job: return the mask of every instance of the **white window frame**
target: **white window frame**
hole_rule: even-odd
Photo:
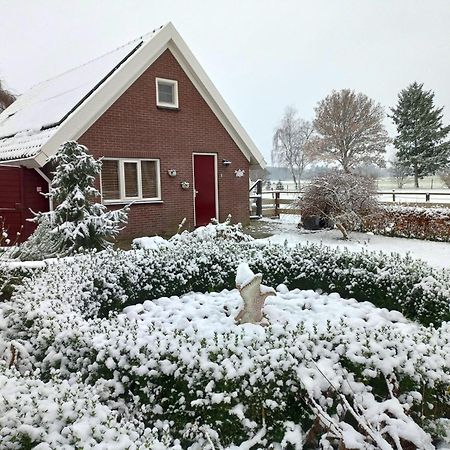
[[[154,158],[111,158],[107,157],[102,160],[111,160],[118,161],[119,188],[120,194],[120,199],[103,199],[103,187],[101,173],[100,176],[100,182],[102,201],[105,204],[132,203],[152,203],[161,202],[161,186],[160,163],[160,159]],[[147,161],[156,162],[156,173],[157,197],[143,197],[142,180],[142,174],[141,163]],[[133,163],[137,164],[138,197],[126,197],[125,188],[125,175],[124,164],[127,163]]]
[[[176,109],[179,107],[178,92],[178,81],[174,80],[156,77],[156,100],[157,106],[167,108],[171,108]],[[171,103],[160,101],[159,96],[159,83],[171,85],[173,87],[174,101],[175,102]]]

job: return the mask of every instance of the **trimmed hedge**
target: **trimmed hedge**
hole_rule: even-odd
[[[44,295],[56,302],[73,297],[84,317],[104,317],[129,305],[137,304],[149,299],[195,292],[217,291],[234,288],[235,271],[240,261],[246,261],[256,271],[262,273],[265,283],[274,286],[284,283],[291,289],[320,289],[326,292],[336,292],[345,297],[353,297],[359,301],[370,301],[376,306],[399,311],[409,318],[426,325],[450,321],[450,272],[434,269],[420,261],[398,255],[369,252],[350,252],[313,244],[290,247],[281,245],[265,244],[247,239],[241,241],[227,238],[198,239],[194,236],[187,235],[157,250],[107,251],[92,255],[79,256],[69,260],[62,259],[25,282],[15,300],[22,299],[25,305],[29,296]]]
[[[390,205],[383,207],[379,213],[365,217],[364,222],[361,227],[361,231],[368,231],[376,234],[394,237],[402,237],[437,241],[450,242],[450,208],[429,207],[431,208],[408,206],[394,206]]]
[[[12,399],[12,405],[0,405],[0,439],[16,429],[8,424],[24,422],[34,427],[24,427],[25,434],[34,445],[61,435],[72,442],[72,431],[88,412],[92,431],[85,437],[96,440],[105,427],[90,411],[107,406],[115,412],[111,418],[112,437],[137,432],[139,438],[145,437],[145,429],[155,430],[154,439],[163,439],[155,425],[167,421],[170,425],[170,442],[179,441],[177,449],[188,448],[197,450],[210,448],[205,434],[223,446],[252,440],[258,430],[264,429],[264,441],[255,441],[263,448],[271,448],[271,443],[299,443],[309,437],[304,450],[322,448],[319,443],[324,436],[330,439],[329,449],[344,448],[345,441],[339,444],[339,435],[327,436],[329,422],[317,424],[317,418],[327,414],[345,430],[358,429],[345,401],[354,406],[359,417],[390,442],[397,437],[414,442],[416,448],[432,450],[431,437],[422,430],[434,430],[448,413],[449,391],[449,323],[437,329],[410,324],[398,314],[369,310],[365,316],[341,315],[340,319],[317,323],[310,319],[296,324],[275,319],[268,327],[237,326],[225,307],[238,297],[237,292],[224,292],[201,299],[204,294],[194,294],[181,298],[173,297],[130,307],[124,313],[108,319],[83,319],[76,297],[69,296],[57,303],[44,295],[30,297],[28,305],[12,302],[7,312],[3,336],[20,343],[18,365],[21,373],[33,372],[40,381],[31,383],[30,389],[39,389],[29,413],[23,415],[21,410],[27,401],[25,396]],[[73,382],[80,386],[77,407],[69,415],[55,414],[57,422],[50,420],[40,396],[49,396],[56,408],[78,398],[71,394],[79,388]],[[330,298],[322,298],[310,291],[303,304],[297,306],[298,317],[315,299],[319,309],[330,306]],[[169,315],[163,305],[174,302],[196,326],[186,326],[180,318]],[[359,448],[370,450],[382,448],[368,436],[358,436]],[[290,312],[289,302],[302,302],[302,293],[290,291],[283,300]],[[20,386],[21,392],[28,387],[18,373],[10,385]],[[208,311],[207,300],[215,304],[221,320],[216,324],[217,315]],[[2,411],[7,412],[8,426],[2,429]],[[59,389],[56,377],[70,382]],[[130,429],[133,419],[139,420],[139,427]],[[117,422],[120,416],[130,420],[129,424]],[[435,431],[432,435],[443,436],[442,432]],[[92,395],[93,404],[85,402]],[[89,447],[80,441],[78,447]],[[224,298],[217,304],[218,294]],[[316,318],[324,317],[318,310]]]
[[[23,281],[10,300],[0,307],[0,355],[15,345],[18,352],[17,365],[21,373],[34,373],[30,383],[18,373],[0,373],[0,388],[18,386],[18,398],[0,409],[8,424],[0,428],[0,438],[9,443],[20,438],[30,446],[56,438],[72,444],[85,411],[101,409],[108,419],[109,407],[113,412],[108,423],[92,422],[85,441],[76,442],[80,448],[97,441],[110,427],[109,440],[121,439],[152,442],[149,448],[206,449],[210,439],[218,446],[252,441],[264,448],[289,448],[315,431],[303,448],[316,448],[329,438],[329,450],[347,444],[328,436],[328,424],[316,426],[316,420],[323,412],[337,422],[346,436],[358,428],[345,403],[357,406],[359,416],[392,443],[395,439],[412,440],[417,448],[432,449],[431,437],[421,429],[434,430],[448,414],[448,386],[449,324],[427,328],[398,319],[393,313],[386,322],[353,321],[351,315],[335,322],[286,327],[280,321],[263,329],[235,325],[206,339],[200,326],[189,330],[169,326],[163,313],[151,315],[156,302],[143,301],[195,291],[220,290],[234,286],[235,269],[243,259],[264,276],[265,284],[334,291],[392,309],[401,309],[424,324],[448,319],[450,278],[448,272],[440,272],[409,258],[365,252],[351,253],[315,245],[291,247],[265,244],[241,235],[236,228],[236,234],[206,236],[199,233],[182,235],[156,250],[108,251],[58,261]],[[79,405],[69,417],[58,412],[57,421],[47,419],[47,402],[41,403],[41,396],[49,396],[56,409],[63,402],[75,400],[79,383]],[[27,388],[39,390],[30,413],[23,418],[20,413],[27,404]],[[357,436],[371,450],[381,447],[368,436]],[[14,423],[26,423],[24,436],[17,436]],[[167,445],[156,447],[167,430]],[[72,380],[58,388],[58,379]],[[124,314],[114,314],[133,304]],[[260,441],[253,439],[263,429]],[[185,299],[167,298],[168,303]]]

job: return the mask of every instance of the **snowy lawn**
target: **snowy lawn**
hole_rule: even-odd
[[[379,251],[387,253],[395,252],[401,255],[409,254],[414,258],[420,259],[437,268],[450,268],[450,242],[437,242],[414,239],[386,237],[367,233],[351,233],[349,242],[342,240],[342,234],[337,230],[308,231],[297,228],[300,216],[294,215],[281,215],[280,219],[271,219],[265,218],[257,223],[253,222],[249,229],[249,233],[259,235],[263,234],[269,236],[264,239],[274,243],[282,243],[286,242],[290,245],[309,243],[323,244],[352,251],[359,251],[364,249],[370,251]]]

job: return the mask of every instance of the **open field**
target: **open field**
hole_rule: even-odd
[[[421,181],[421,187],[417,189],[412,187],[412,182],[410,181],[401,189],[397,188],[394,178],[380,178],[377,182],[378,197],[379,201],[386,203],[407,203],[425,205],[445,205],[450,204],[450,189],[445,187],[439,177],[428,177]],[[300,198],[301,194],[293,182],[289,180],[281,181],[283,189],[279,191],[279,207],[286,209],[290,208],[293,200]],[[263,182],[263,209],[273,209],[277,190],[277,182],[272,182],[270,190],[267,182]],[[308,182],[310,181],[304,181],[303,186]],[[273,198],[273,202],[269,201]],[[433,185],[433,188],[428,187]]]
[[[445,185],[440,177],[435,175],[436,176],[429,176],[425,177],[419,181],[419,189],[423,190],[427,190],[441,189],[446,191],[450,191],[450,189]],[[393,177],[381,177],[376,180],[378,190],[386,190],[399,189],[396,179]],[[414,189],[414,181],[413,177],[407,177],[402,189]],[[291,180],[281,180],[286,190],[296,190],[294,182]],[[278,180],[271,180],[274,189]],[[311,180],[304,180],[302,184],[309,182]],[[263,186],[266,191],[266,181]]]
[[[448,189],[445,185],[442,180],[439,176],[427,176],[420,180],[419,181],[419,189]],[[398,189],[398,185],[396,179],[393,177],[385,177],[377,179],[377,186],[379,190],[390,189]],[[403,189],[410,189],[414,188],[414,180],[412,176],[407,178],[405,184],[403,185]]]

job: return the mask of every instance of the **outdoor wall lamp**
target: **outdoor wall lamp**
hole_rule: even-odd
[[[223,158],[222,163],[224,166],[228,166],[231,165],[231,161],[224,159]]]

